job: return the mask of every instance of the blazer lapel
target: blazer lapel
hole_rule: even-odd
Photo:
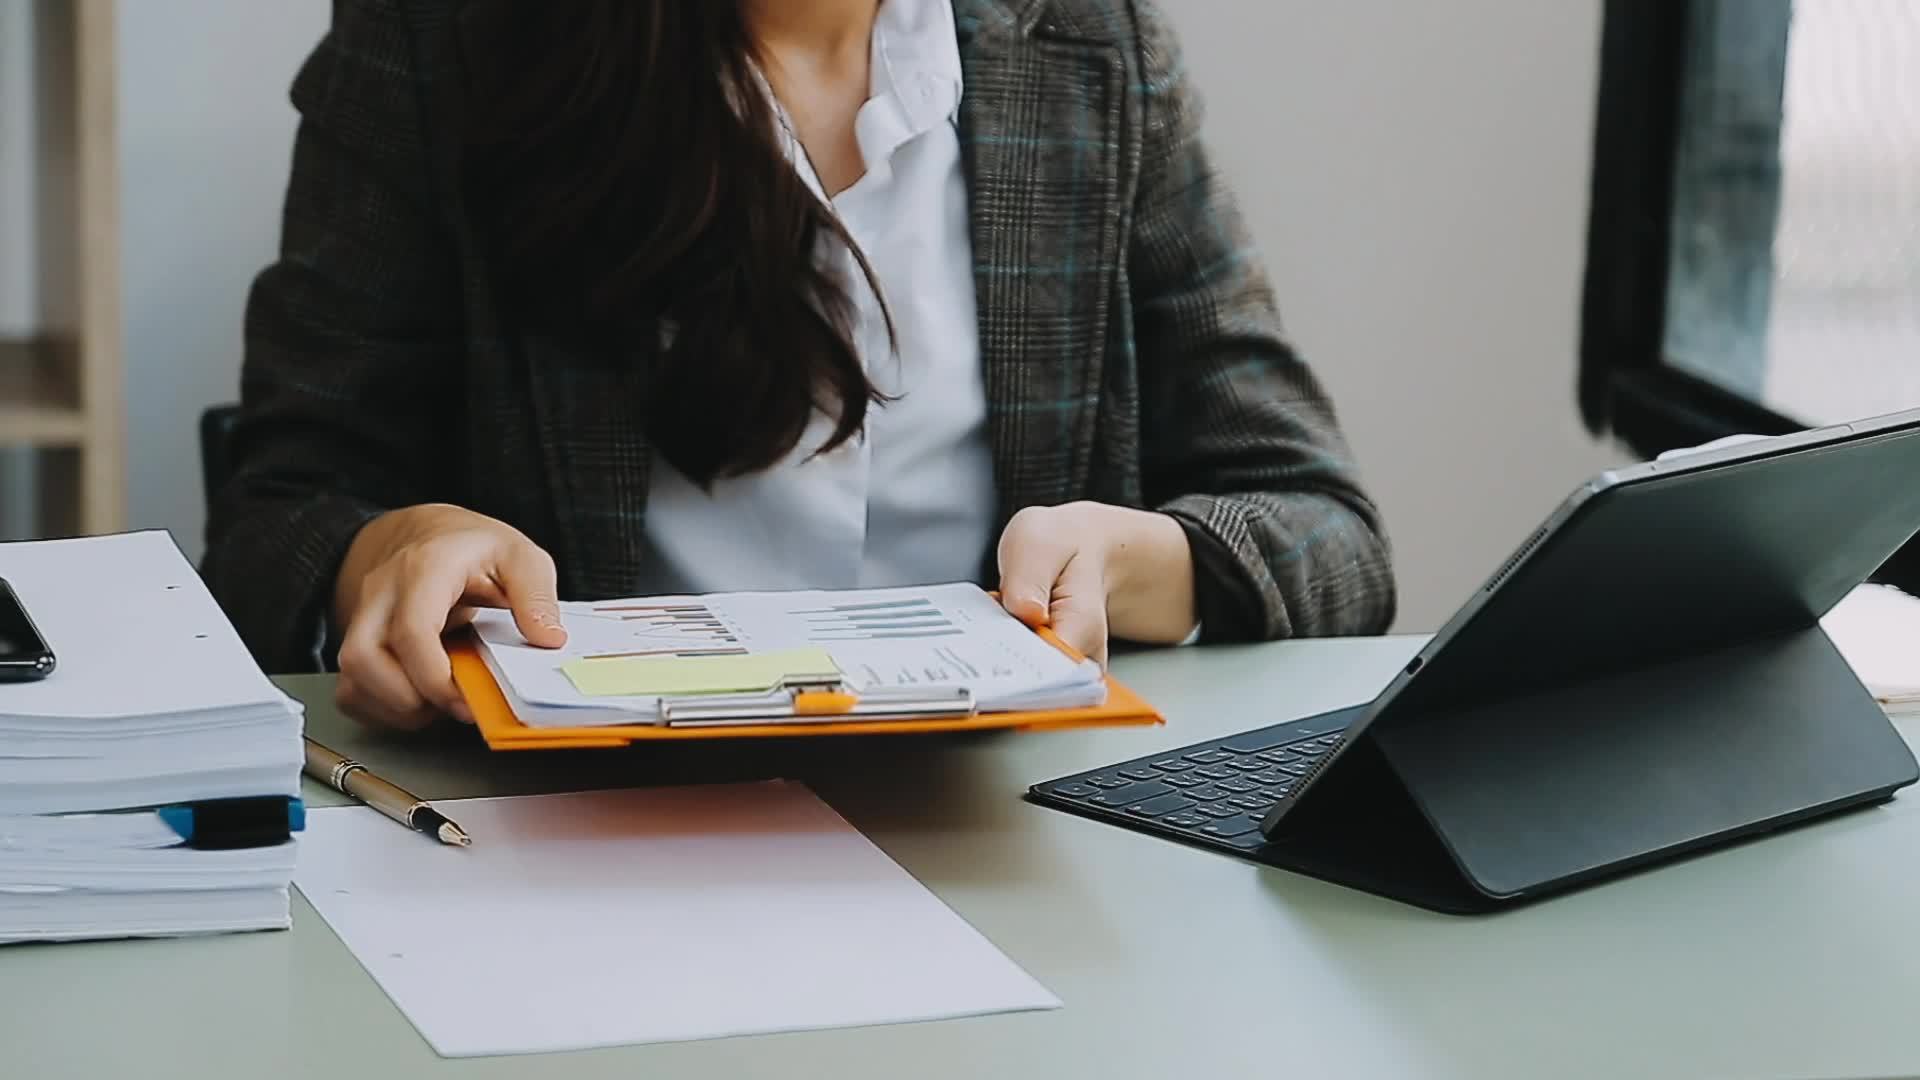
[[[1002,522],[1022,506],[1063,503],[1086,489],[1120,237],[1125,62],[1115,46],[1053,35],[1038,23],[1043,0],[955,0],[965,82],[958,130],[968,179],[980,341]]]
[[[483,369],[497,373],[498,384],[477,388],[473,400],[512,402],[512,414],[489,418],[503,449],[526,449],[521,401],[531,416],[531,449],[541,467],[524,472],[518,490],[492,492],[491,503],[525,509],[522,527],[556,557],[561,596],[583,598],[627,595],[638,576],[644,553],[643,513],[650,480],[650,451],[638,419],[644,391],[644,357],[588,354],[543,334],[518,333],[486,286],[488,257],[465,222],[455,148],[443,145],[435,156],[456,234],[468,237],[465,254],[471,285],[489,298],[474,334],[505,354]],[[449,76],[463,68],[460,28],[443,26],[434,5],[412,5],[417,40],[428,44],[420,61],[441,116],[458,116],[464,109],[458,79]],[[545,492],[525,491],[529,475],[545,478]],[[533,510],[536,505],[552,514],[543,522]]]
[[[564,594],[581,599],[628,596],[639,577],[645,554],[643,523],[653,457],[639,418],[646,386],[641,356],[580,355],[545,337],[529,337],[525,344],[531,402],[536,417],[537,439],[553,482],[561,550],[554,553],[561,567]]]

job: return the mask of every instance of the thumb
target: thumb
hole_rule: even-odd
[[[1028,510],[1014,516],[1003,533],[998,552],[1001,602],[1008,612],[1031,626],[1050,625],[1054,587],[1074,553],[1074,546],[1070,538],[1049,534],[1043,514]]]
[[[1084,655],[1105,666],[1108,652],[1108,624],[1103,575],[1097,564],[1087,558],[1074,558],[1065,566],[1054,593],[1051,605],[1051,626],[1058,637]]]
[[[566,644],[567,634],[561,622],[557,599],[557,573],[551,556],[530,541],[520,538],[509,547],[498,566],[498,580],[517,627],[529,644],[546,648],[559,648]]]

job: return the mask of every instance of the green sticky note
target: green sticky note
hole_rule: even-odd
[[[580,693],[590,697],[621,696],[660,696],[767,692],[789,681],[838,681],[841,672],[826,650],[815,647],[735,655],[603,657],[578,659],[562,665],[562,670]]]

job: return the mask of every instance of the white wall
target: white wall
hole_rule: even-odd
[[[122,197],[129,518],[132,527],[168,527],[196,560],[201,549],[204,512],[198,461],[197,417],[206,404],[234,399],[242,347],[242,314],[248,283],[274,254],[296,116],[287,98],[293,74],[328,25],[329,0],[122,0],[119,6]]]
[[[1404,581],[1403,628],[1435,627],[1564,493],[1615,456],[1579,429],[1574,402],[1576,335],[1599,20],[1599,0],[1453,0],[1445,5],[1388,0],[1164,0],[1185,33],[1189,61],[1209,99],[1212,138],[1253,219],[1295,337],[1326,376],[1390,522]],[[293,118],[285,86],[326,19],[326,0],[124,0],[123,31],[130,445],[133,522],[171,527],[197,552],[202,511],[192,419],[204,404],[232,396],[240,349],[240,314],[247,281],[271,252]]]
[[[1371,486],[1384,506],[1403,582],[1402,629],[1433,630],[1576,483],[1619,458],[1580,428],[1575,403],[1578,320],[1600,19],[1600,0],[1451,0],[1444,4],[1397,0],[1162,0],[1182,31],[1189,64],[1208,101],[1210,139],[1245,205],[1271,268],[1289,332],[1330,386]]]

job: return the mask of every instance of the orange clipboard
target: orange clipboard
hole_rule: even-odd
[[[650,724],[539,728],[526,726],[516,717],[475,645],[471,632],[464,632],[448,641],[454,679],[471,710],[480,733],[492,750],[615,748],[641,741],[667,740],[909,734],[1001,730],[1041,731],[1110,726],[1150,726],[1164,723],[1164,716],[1135,693],[1108,674],[1106,702],[1098,706],[1029,712],[978,712],[962,716],[891,719],[881,717],[844,722],[766,723],[713,727],[672,727]],[[1034,628],[1043,639],[1078,660],[1079,654],[1046,628]]]

